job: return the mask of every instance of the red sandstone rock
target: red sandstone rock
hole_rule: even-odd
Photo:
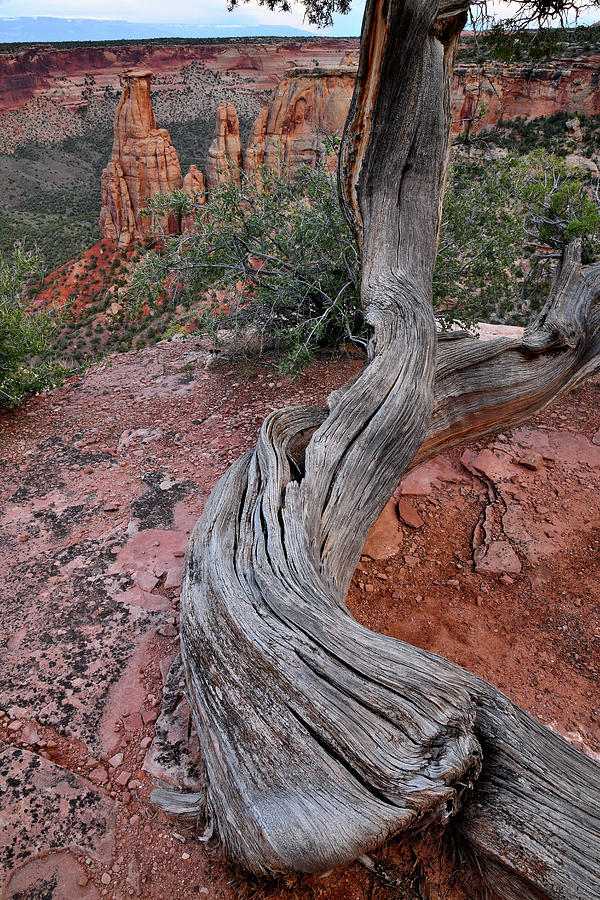
[[[7,879],[2,897],[11,900],[27,897],[44,896],[42,886],[49,885],[53,898],[78,898],[78,900],[98,900],[100,893],[94,884],[90,882],[84,867],[78,860],[75,854],[65,850],[38,856],[33,856],[21,866],[14,869]],[[51,896],[47,892],[45,896]]]
[[[386,559],[396,554],[402,544],[403,537],[399,525],[395,502],[393,497],[385,506],[377,520],[371,528],[363,549],[363,554],[375,560]]]
[[[399,499],[397,502],[397,513],[399,518],[404,524],[416,529],[422,527],[424,523],[423,520],[416,509],[407,501],[403,499]]]
[[[244,168],[247,173],[256,173],[263,161],[265,147],[265,143],[270,107],[265,105],[261,110],[251,129],[246,150],[244,156]]]
[[[206,205],[206,193],[204,175],[195,165],[191,165],[189,170],[183,180],[183,192],[193,201],[194,207],[194,213],[184,217],[182,221],[182,229],[189,230],[195,227],[198,213],[202,207]]]
[[[348,50],[342,58],[341,62],[341,66],[358,66],[359,60],[359,50]]]
[[[472,458],[472,451],[466,450],[461,457],[461,461],[466,468],[474,470],[476,475],[479,472],[487,476],[492,482],[497,483],[509,479],[514,475],[516,470],[505,454],[497,454],[488,449],[484,449]]]
[[[173,234],[180,228],[176,216],[165,216],[162,221],[155,221],[141,215],[148,200],[162,193],[169,193],[183,186],[178,157],[167,130],[158,128],[151,101],[150,88],[152,72],[143,70],[128,70],[121,77],[123,92],[115,116],[113,149],[111,160],[103,172],[101,181],[102,201],[100,224],[103,237],[116,241],[120,247],[127,247],[132,241],[143,238],[159,228]]]
[[[443,455],[435,458],[410,472],[403,480],[394,493],[394,498],[399,499],[404,495],[424,496],[430,494],[433,486],[438,486],[444,482],[456,483],[469,481],[461,471],[454,466],[449,457]]]
[[[326,135],[341,135],[352,95],[356,76],[356,68],[352,66],[343,66],[338,68],[293,69],[285,73],[269,106],[261,111],[252,129],[244,164],[246,173],[253,173],[261,163],[276,170],[281,164],[292,172],[304,165],[314,166],[326,153],[324,139]]]
[[[165,93],[178,91],[181,70],[192,63],[198,64],[226,79],[234,74],[253,79],[251,93],[260,94],[275,89],[285,71],[291,67],[311,66],[315,57],[323,68],[337,67],[342,53],[342,66],[356,66],[358,38],[320,38],[318,42],[286,38],[279,41],[256,41],[235,45],[227,41],[202,44],[161,45],[140,43],[63,48],[34,46],[0,56],[0,112],[4,117],[1,142],[4,149],[12,149],[21,142],[26,123],[43,105],[45,121],[52,121],[55,126],[44,139],[59,141],[78,129],[69,130],[69,118],[59,114],[61,110],[79,111],[89,105],[91,96],[96,103],[102,101],[105,89],[117,87],[119,72],[129,68],[147,68],[162,76],[155,89]],[[529,62],[507,66],[500,63],[457,63],[452,87],[452,115],[455,131],[462,131],[470,118],[476,131],[497,123],[500,118],[546,116],[561,111],[580,115],[593,115],[600,112],[600,91],[597,81],[600,56],[595,54],[580,58],[558,59],[536,64]],[[70,115],[76,124],[80,116]],[[576,127],[571,134],[576,139]],[[480,115],[482,104],[486,110]]]
[[[519,458],[519,465],[531,470],[539,470],[543,465],[543,459],[540,453],[529,453]]]
[[[242,166],[242,152],[238,116],[233,103],[220,103],[217,109],[215,131],[213,140],[209,148],[206,167],[206,186],[209,193],[220,184],[231,180],[240,183],[240,173]]]
[[[487,546],[474,550],[475,571],[482,574],[520,574],[522,566],[519,559],[512,547],[507,541],[491,541]]]
[[[89,775],[90,780],[97,784],[102,785],[106,783],[108,779],[108,773],[104,767],[97,767],[90,772]]]
[[[531,62],[510,65],[494,62],[486,63],[484,67],[477,64],[458,64],[455,68],[452,86],[452,115],[454,133],[463,131],[468,120],[472,119],[472,128],[477,131],[495,124],[499,121],[521,116],[526,119],[551,115],[559,111],[590,115],[600,113],[600,95],[597,80],[600,57],[596,55],[577,59],[557,59],[532,66]],[[485,104],[485,114],[479,117],[481,104]]]
[[[118,87],[119,72],[129,68],[148,68],[164,77],[157,89],[168,90],[168,79],[177,77],[184,67],[200,62],[211,72],[226,76],[233,73],[253,77],[258,91],[273,90],[285,70],[294,65],[310,65],[315,57],[321,65],[335,65],[346,48],[356,51],[359,39],[323,37],[317,42],[287,37],[276,40],[272,38],[236,44],[227,39],[202,43],[163,44],[155,42],[84,44],[69,49],[54,45],[27,45],[0,56],[0,111],[11,110],[21,107],[34,98],[54,97],[55,101],[68,108],[78,109],[86,105],[91,86],[85,80],[85,76],[93,75],[94,83],[90,90],[94,95],[103,93],[106,87]]]

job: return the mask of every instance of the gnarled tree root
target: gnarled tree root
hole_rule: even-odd
[[[446,167],[449,126],[449,79],[467,4],[458,0],[369,0],[365,14],[357,86],[343,142],[341,165],[344,208],[362,248],[364,307],[373,331],[370,362],[357,379],[330,397],[328,410],[286,409],[267,417],[254,450],[238,460],[218,483],[192,536],[186,560],[181,603],[181,644],[189,698],[206,774],[206,794],[200,797],[162,796],[163,805],[192,819],[205,812],[233,860],[256,873],[317,872],[346,864],[396,834],[434,822],[454,821],[478,856],[488,890],[503,898],[544,897],[595,900],[600,896],[600,768],[517,708],[495,688],[442,658],[365,629],[350,616],[343,601],[369,529],[406,470],[452,445],[522,421],[596,369],[600,350],[600,267],[583,271],[576,244],[566,254],[548,306],[521,341],[437,341],[430,295]]]
[[[304,479],[293,481],[289,461],[295,442],[327,420],[327,411],[300,408],[273,413],[264,424],[256,450],[239,459],[218,484],[193,535],[188,554],[182,597],[182,645],[189,692],[207,776],[206,809],[233,860],[256,872],[323,871],[349,862],[399,832],[451,817],[459,808],[462,791],[475,785],[455,825],[475,849],[488,882],[500,897],[594,898],[600,896],[600,768],[518,708],[493,687],[444,659],[363,628],[346,611],[341,590],[317,568],[306,534]],[[594,371],[600,356],[600,268],[582,271],[572,247],[556,285],[552,306],[521,341],[502,339],[485,343],[467,339],[439,344],[432,423],[414,465],[459,442],[519,422]],[[578,275],[570,320],[581,319],[580,335],[567,346],[558,317],[561,288],[576,271]],[[170,795],[170,812],[197,816],[199,808],[182,797]],[[490,377],[490,390],[484,390],[482,372]]]

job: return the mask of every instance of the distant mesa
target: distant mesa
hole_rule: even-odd
[[[170,38],[208,39],[222,37],[256,37],[276,35],[287,36],[310,35],[308,31],[285,25],[234,25],[227,23],[201,26],[189,24],[127,22],[123,20],[102,20],[87,18],[68,18],[45,16],[29,17],[0,17],[0,41],[4,43],[45,42],[139,40]]]

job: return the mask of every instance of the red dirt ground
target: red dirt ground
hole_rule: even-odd
[[[58,804],[48,809],[39,835],[33,820],[19,836],[24,852],[4,870],[2,898],[143,897],[152,900],[195,898],[321,898],[329,900],[435,896],[413,885],[415,858],[411,847],[398,841],[373,855],[389,873],[388,883],[358,864],[322,877],[308,877],[286,884],[254,881],[233,870],[215,849],[155,812],[148,801],[153,779],[142,769],[148,739],[154,735],[164,677],[177,649],[179,549],[163,571],[149,565],[152,546],[181,547],[208,493],[231,460],[252,445],[264,414],[285,404],[319,403],[359,368],[357,360],[316,363],[295,383],[278,375],[274,367],[227,363],[207,370],[196,342],[175,340],[140,353],[120,356],[0,417],[0,487],[3,533],[0,562],[7,605],[0,621],[0,737],[11,754],[29,750],[56,783],[56,773],[73,773],[79,788],[112,805],[90,843],[69,833],[75,819]],[[591,382],[535,419],[533,437],[562,435],[565,457],[549,450],[539,470],[528,470],[516,462],[525,445],[513,433],[489,445],[509,473],[497,487],[500,498],[514,498],[525,526],[541,536],[534,550],[513,536],[512,544],[523,565],[519,575],[478,574],[473,567],[472,530],[488,501],[489,483],[460,465],[461,450],[450,455],[443,478],[421,480],[420,493],[402,495],[424,520],[420,528],[398,525],[402,546],[394,557],[376,561],[363,556],[347,599],[351,612],[365,625],[439,653],[495,683],[515,701],[592,754],[600,752],[600,606],[598,598],[600,463],[594,454],[600,440],[600,385]],[[77,679],[64,634],[69,625],[52,619],[62,606],[74,618],[77,600],[97,584],[106,586],[76,624],[87,648]],[[148,473],[157,473],[180,492],[158,523],[143,499],[159,495]],[[58,662],[47,676],[44,667],[50,650]],[[22,587],[24,593],[12,616],[9,602]],[[52,637],[40,651],[36,643],[41,630]],[[15,810],[23,797],[23,784],[15,786]],[[119,751],[124,760],[111,768],[107,760]],[[124,565],[127,553],[135,557],[136,572]],[[65,836],[59,841],[52,836],[65,821]],[[104,767],[104,784],[89,776]],[[123,785],[117,780],[123,771],[132,773]]]

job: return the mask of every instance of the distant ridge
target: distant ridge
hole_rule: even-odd
[[[188,24],[137,23],[120,20],[103,20],[80,18],[41,17],[0,17],[0,43],[17,43],[107,41],[164,38],[197,38],[287,36],[312,36],[311,32],[285,25],[212,25],[200,26]]]

